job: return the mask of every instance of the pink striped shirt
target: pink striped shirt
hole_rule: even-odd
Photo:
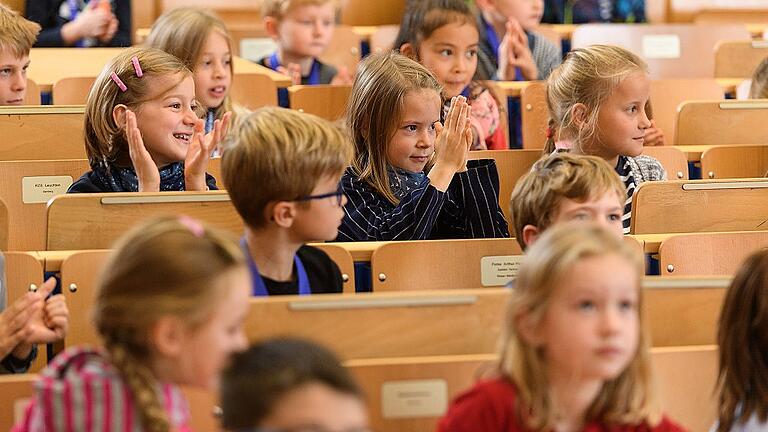
[[[106,355],[101,351],[90,348],[75,347],[69,349],[57,356],[51,364],[43,371],[35,386],[35,395],[26,410],[23,420],[13,428],[11,432],[143,432],[140,417],[133,401],[132,393],[115,367],[111,365]],[[171,384],[163,384],[158,386],[158,394],[161,402],[164,406],[174,432],[191,432],[189,425],[189,409],[180,389]]]

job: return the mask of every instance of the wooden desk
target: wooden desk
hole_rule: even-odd
[[[681,145],[676,147],[683,151],[686,155],[688,162],[700,162],[702,154],[707,150],[713,146],[711,145]]]
[[[662,241],[671,236],[676,234],[671,233],[669,234],[652,234],[630,235],[634,238],[643,244],[643,249],[646,254],[658,254],[660,245]]]
[[[498,81],[496,83],[497,87],[504,91],[507,97],[519,98],[521,93],[522,89],[530,85],[530,81]]]
[[[745,26],[752,36],[753,39],[763,39],[763,35],[764,31],[768,30],[768,23],[746,23]]]
[[[373,34],[378,30],[378,26],[352,26],[353,32],[361,38],[361,42],[370,43],[370,39]]]
[[[62,78],[69,77],[97,76],[102,70],[107,62],[119,53],[123,48],[33,48],[30,53],[30,66],[28,70],[28,77],[37,83],[41,92],[51,92],[53,84]],[[238,73],[259,73],[267,75],[274,80],[278,87],[287,87],[291,85],[290,78],[249,61],[238,57],[234,57],[234,70]]]

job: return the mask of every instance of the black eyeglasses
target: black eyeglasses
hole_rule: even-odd
[[[336,198],[336,206],[341,208],[344,194],[342,187],[339,185],[336,191],[328,193],[315,195],[309,195],[297,198],[293,201],[306,201],[322,199],[334,197]]]

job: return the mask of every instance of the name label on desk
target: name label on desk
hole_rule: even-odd
[[[437,379],[435,380],[423,380],[389,381],[384,383],[381,388],[382,404],[382,415],[386,419],[425,417],[440,417],[446,412],[448,403],[447,384],[445,380]]]
[[[675,59],[680,58],[681,54],[680,38],[676,35],[672,34],[670,35],[645,35],[642,39],[642,54],[645,59]]]
[[[520,255],[516,256],[489,256],[481,258],[481,282],[483,286],[504,286],[517,276],[523,256]]]
[[[53,197],[57,195],[64,194],[73,182],[72,176],[35,176],[33,177],[22,177],[22,199],[24,204],[41,203],[46,203]]]

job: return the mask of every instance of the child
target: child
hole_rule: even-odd
[[[645,108],[650,96],[650,83],[645,62],[631,52],[621,47],[606,45],[595,45],[571,51],[562,65],[552,72],[547,82],[546,94],[550,120],[545,153],[550,153],[557,148],[570,149],[572,153],[600,156],[613,166],[625,184],[628,196],[622,219],[625,234],[629,232],[631,211],[631,198],[637,186],[646,181],[666,180],[666,172],[659,162],[651,157],[642,155],[645,134],[652,125],[646,114]]]
[[[343,215],[344,195],[339,189],[339,180],[351,157],[352,149],[346,137],[327,121],[314,116],[283,108],[265,107],[238,120],[236,131],[227,142],[222,162],[222,174],[233,204],[245,223],[245,235],[241,243],[248,259],[253,283],[253,294],[259,296],[285,294],[337,293],[342,291],[343,281],[337,266],[323,251],[305,244],[310,241],[334,240]]]
[[[538,80],[546,80],[551,71],[561,63],[562,56],[561,49],[534,30],[539,24],[543,11],[542,0],[476,0],[476,4],[479,9],[478,18],[478,26],[480,30],[481,50],[483,54],[478,65],[476,79],[498,79],[507,81]]]
[[[310,342],[287,338],[279,338],[258,343],[245,352],[237,355],[223,375],[221,397],[223,427],[228,430],[316,431],[368,432],[368,422],[362,392],[349,373],[329,350]]]
[[[147,48],[131,48],[123,51],[110,61],[97,78],[86,101],[84,129],[87,155],[92,169],[70,186],[68,192],[145,192],[217,189],[215,179],[205,172],[212,151],[226,133],[229,122],[229,114],[214,122],[214,131],[204,136],[204,122],[198,118],[194,84],[191,72],[179,59],[160,50]]]
[[[59,47],[72,46],[87,47],[96,46],[127,47],[131,45],[131,0],[26,0],[26,17],[41,25],[43,29],[35,46],[40,47]]]
[[[356,155],[351,167],[343,174],[341,186],[348,199],[337,241],[345,241],[509,237],[507,224],[498,206],[498,175],[494,160],[467,161],[472,139],[468,106],[463,95],[455,98],[446,117],[445,127],[439,122],[442,104],[440,84],[429,71],[414,61],[395,53],[369,55],[360,65],[346,110],[346,123],[355,144]]]
[[[189,410],[178,386],[184,385],[216,391],[220,372],[231,353],[245,349],[247,342],[241,326],[248,310],[249,282],[241,251],[228,235],[206,227],[188,217],[166,217],[151,220],[135,228],[118,242],[98,281],[93,308],[93,319],[104,348],[73,347],[60,354],[42,373],[33,399],[16,431],[84,431],[89,430],[122,431],[189,431]]]
[[[257,63],[291,77],[294,84],[313,85],[322,84],[350,85],[353,79],[345,66],[338,70],[332,66],[322,63],[318,59],[326,50],[332,38],[336,14],[336,0],[262,0],[261,11],[265,29],[269,35],[277,44],[277,51],[271,55],[260,59]]]
[[[536,162],[531,170],[518,181],[512,193],[510,205],[516,239],[524,251],[546,230],[567,221],[589,221],[602,226],[619,237],[623,236],[621,219],[626,195],[625,187],[612,168],[601,158],[590,156],[578,156],[566,153],[555,153]]]
[[[473,134],[472,149],[508,149],[507,140],[500,122],[499,104],[490,91],[481,84],[472,80],[476,70],[479,36],[474,16],[469,8],[463,0],[430,0],[411,3],[405,13],[395,45],[401,53],[423,64],[435,75],[443,89],[442,97],[446,102],[444,113],[448,110],[450,100],[459,95],[465,96],[472,109],[470,116]]]
[[[765,322],[768,312],[768,252],[764,249],[753,254],[745,260],[726,293],[719,323],[718,340],[720,351],[719,382],[719,411],[718,422],[712,430],[717,432],[758,431],[765,430],[768,422],[768,375],[766,371],[768,348],[768,341]]]
[[[26,372],[37,354],[37,344],[51,343],[61,341],[67,332],[69,314],[64,295],[48,296],[56,286],[55,278],[51,278],[44,282],[39,289],[33,292],[29,292],[20,298],[16,299],[6,309],[6,284],[4,268],[4,257],[0,254],[0,374]]]
[[[40,26],[35,23],[26,20],[13,10],[4,4],[0,4],[0,105],[24,105],[25,101],[27,85],[26,73],[30,63],[29,52],[40,30]]]
[[[529,249],[517,278],[500,343],[497,377],[477,384],[470,390],[454,400],[438,427],[439,432],[481,431],[494,432],[549,430],[561,432],[610,430],[621,431],[683,431],[679,426],[656,413],[651,382],[647,337],[642,323],[640,279],[643,274],[643,258],[636,250],[602,227],[564,224],[548,231]]]
[[[145,46],[162,50],[179,58],[193,73],[196,99],[206,111],[205,122],[205,133],[209,133],[213,128],[213,124],[216,119],[222,119],[225,113],[233,110],[230,92],[233,75],[233,67],[230,35],[223,21],[211,12],[191,7],[179,7],[166,12],[155,21],[145,42]]]

